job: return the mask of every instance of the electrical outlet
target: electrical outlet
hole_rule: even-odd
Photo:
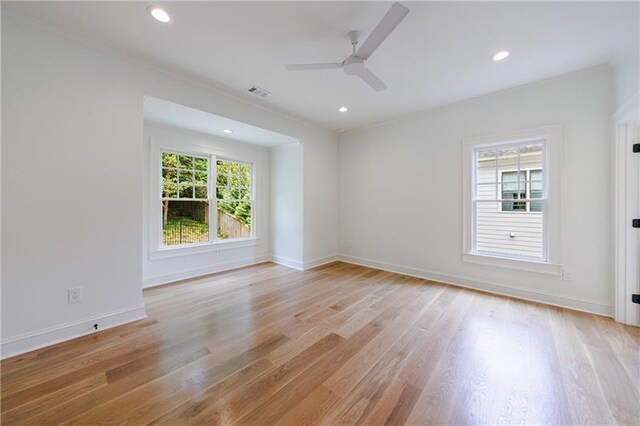
[[[82,287],[77,287],[75,288],[69,288],[68,291],[68,303],[78,303],[82,301]]]
[[[567,270],[563,269],[562,276],[563,280],[568,281],[573,281],[574,279],[574,275],[572,271]]]

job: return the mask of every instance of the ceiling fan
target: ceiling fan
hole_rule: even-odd
[[[396,1],[391,7],[366,40],[357,48],[360,31],[352,31],[347,33],[352,45],[353,53],[342,62],[332,63],[301,64],[285,65],[286,69],[290,71],[320,70],[325,69],[337,69],[342,68],[345,74],[358,76],[366,83],[376,91],[381,91],[387,88],[386,84],[383,82],[364,65],[366,61],[399,24],[409,12],[408,8]]]

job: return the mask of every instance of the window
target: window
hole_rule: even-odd
[[[513,144],[499,144],[476,147],[475,152],[474,176],[476,176],[476,192],[472,199],[474,215],[474,235],[473,252],[509,257],[545,260],[544,222],[545,210],[544,191],[537,191],[536,205],[532,209],[531,188],[532,184],[530,171],[534,168],[538,173],[534,175],[539,179],[536,188],[543,189],[545,143],[544,139]]]
[[[530,131],[517,132],[499,137],[483,137],[464,140],[464,261],[553,273],[559,273],[558,257],[559,203],[560,174],[557,168],[561,152],[561,132],[559,126],[550,126]]]
[[[522,170],[520,174],[516,171],[501,171],[502,194],[502,200],[518,200],[542,198],[542,169],[535,170]],[[542,211],[542,205],[538,202],[532,201],[528,203],[521,201],[503,201],[501,205],[501,211],[509,211],[538,212]],[[518,175],[520,181],[518,185]]]
[[[222,160],[216,160],[216,192],[218,219],[217,235],[219,239],[250,237],[251,233],[252,204],[251,199],[251,164]]]
[[[522,200],[527,198],[526,196],[525,185],[526,173],[519,173],[516,171],[501,172],[502,180],[502,200]],[[501,205],[502,211],[526,211],[526,203],[521,201],[503,201]]]
[[[528,198],[532,200],[538,199],[542,199],[542,170],[529,170],[529,176],[528,189],[529,193]],[[531,201],[529,205],[530,207],[529,211],[534,212],[542,212],[542,203],[538,201]]]
[[[162,231],[161,246],[165,247],[209,243],[217,241],[252,237],[252,165],[248,163],[218,159],[214,156],[203,156],[163,151],[161,157],[162,182],[161,180]]]
[[[209,242],[209,208],[210,204],[208,193],[209,171],[209,159],[204,157],[190,156],[167,152],[162,152],[162,221],[163,225],[162,244],[166,246]]]

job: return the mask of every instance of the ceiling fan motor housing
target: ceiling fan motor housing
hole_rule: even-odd
[[[359,75],[365,68],[364,64],[364,60],[358,56],[352,55],[346,59],[343,63],[343,69],[346,75]]]

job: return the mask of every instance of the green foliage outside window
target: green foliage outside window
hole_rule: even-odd
[[[166,152],[162,154],[162,165],[163,185],[162,183],[163,198],[198,199],[207,199],[208,169],[208,162],[207,158],[175,154]]]
[[[218,201],[218,209],[227,213],[233,216],[246,226],[251,227],[251,167],[249,164],[223,160],[217,160],[216,163],[217,174],[216,179],[216,197]]]

